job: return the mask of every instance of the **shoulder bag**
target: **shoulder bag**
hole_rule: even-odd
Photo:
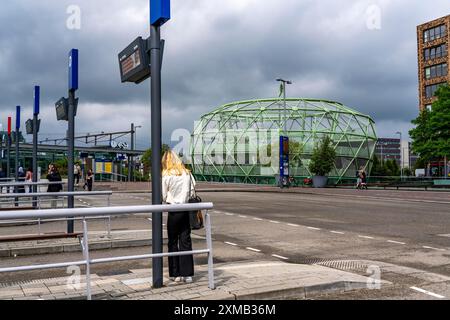
[[[201,211],[202,210],[194,210],[196,211],[191,211],[189,212],[189,216],[190,226],[192,230],[198,230],[204,228],[203,215]],[[193,190],[194,192],[193,196],[192,194],[192,175],[190,174],[189,198],[188,203],[201,203],[202,199],[196,194],[195,188],[195,186]]]

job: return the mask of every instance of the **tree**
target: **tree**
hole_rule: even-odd
[[[436,94],[438,98],[432,105],[432,111],[430,112],[428,129],[429,128],[431,145],[432,151],[432,155],[437,158],[442,158],[450,155],[450,86],[446,85],[439,88]]]
[[[409,132],[413,141],[412,146],[414,152],[420,155],[421,159],[428,162],[434,159],[442,159],[450,154],[450,89],[449,85],[443,85],[436,91],[437,100],[433,103],[431,111],[424,109],[417,118],[412,121],[412,123],[417,126]]]
[[[310,162],[309,166],[309,170],[315,175],[320,176],[325,176],[333,169],[335,161],[336,156],[336,152],[332,145],[332,141],[329,136],[325,136],[318,145],[315,146]]]
[[[142,161],[144,165],[144,171],[145,173],[149,173],[150,170],[152,165],[152,152],[151,148],[150,148],[146,150],[142,157]],[[166,151],[170,150],[170,148],[167,144],[163,144],[161,150],[161,155],[163,155]]]

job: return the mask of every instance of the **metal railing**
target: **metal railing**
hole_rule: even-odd
[[[77,197],[82,196],[106,196],[107,200],[106,204],[109,208],[111,202],[110,198],[112,194],[112,191],[94,191],[90,192],[85,191],[81,191],[77,192],[68,192],[46,193],[30,193],[26,194],[22,193],[16,194],[0,194],[0,206],[6,203],[1,201],[3,199],[12,199],[12,202],[6,202],[7,204],[24,203],[32,203],[37,202],[38,209],[41,209],[41,205],[44,201],[40,198],[50,198],[47,202],[57,201],[61,201],[62,205],[61,207],[64,207],[64,198],[71,196]],[[41,228],[41,220],[40,218],[36,220],[28,220],[0,221],[0,226],[5,225],[13,225],[20,224],[37,223],[38,235],[42,235]],[[107,234],[110,239],[111,235],[111,216],[99,216],[101,217],[88,218],[91,219],[97,219],[95,220],[103,219],[107,220],[106,225]],[[67,219],[64,218],[60,219],[46,219],[46,222],[53,222],[73,220],[81,220],[79,219]],[[16,201],[15,198],[33,198],[25,201]]]
[[[211,219],[208,210],[213,209],[213,203],[197,203],[193,204],[156,205],[138,206],[132,206],[89,208],[60,209],[54,210],[45,210],[5,212],[0,215],[0,220],[35,219],[39,218],[44,219],[67,218],[83,218],[83,236],[80,242],[83,254],[83,260],[68,262],[14,267],[0,268],[0,273],[50,269],[86,265],[86,295],[88,300],[92,300],[91,290],[90,269],[91,265],[103,263],[135,260],[150,259],[168,257],[202,254],[208,254],[208,284],[210,289],[215,290],[213,266],[213,255],[211,229]],[[163,253],[140,255],[113,257],[109,258],[91,259],[89,252],[89,245],[88,230],[86,218],[104,215],[114,216],[161,212],[180,212],[195,211],[198,210],[205,210],[205,225],[207,248],[198,250]]]

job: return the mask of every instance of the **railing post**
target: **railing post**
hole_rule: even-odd
[[[205,225],[206,231],[206,235],[207,247],[209,251],[208,254],[208,279],[209,287],[211,290],[215,289],[214,279],[213,262],[213,253],[212,242],[211,221],[210,216],[207,210],[205,216],[206,227]]]
[[[90,257],[89,253],[88,234],[87,223],[85,219],[83,219],[83,239],[82,243],[83,255],[86,262],[86,288],[87,300],[92,300],[91,291],[91,287],[90,266]]]

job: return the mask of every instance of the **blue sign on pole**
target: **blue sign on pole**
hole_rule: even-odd
[[[35,86],[34,89],[34,114],[37,115],[39,114],[40,110],[40,88],[39,86]]]
[[[21,108],[20,106],[16,106],[16,128],[19,129],[20,127],[20,116]]]
[[[289,177],[289,138],[285,136],[280,136],[280,176],[281,178],[285,177]]]
[[[69,54],[69,90],[73,90],[74,91],[78,90],[78,49],[72,49]]]
[[[151,25],[159,27],[161,26],[170,19],[170,0],[150,0],[150,19]]]

